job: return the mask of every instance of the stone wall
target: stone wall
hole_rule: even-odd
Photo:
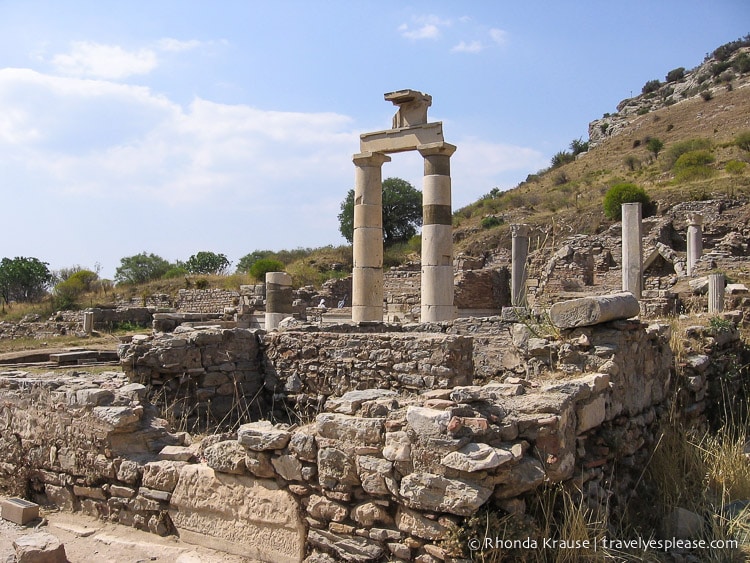
[[[191,431],[217,425],[228,426],[241,418],[258,417],[267,412],[265,395],[261,392],[264,384],[257,331],[248,329],[219,329],[213,328],[197,329],[179,327],[172,333],[158,333],[153,336],[136,336],[130,344],[121,345],[119,352],[123,369],[130,381],[146,385],[150,401],[162,406],[169,417]]]
[[[340,326],[326,332],[313,328],[268,334],[249,330],[181,329],[174,334],[137,339],[122,352],[123,363],[131,384],[116,374],[82,379],[80,373],[61,382],[12,372],[0,373],[0,446],[10,453],[0,465],[0,487],[17,495],[30,486],[33,498],[164,534],[175,530],[184,539],[265,561],[326,560],[322,552],[345,561],[444,560],[469,554],[447,553],[441,540],[483,506],[518,515],[525,514],[535,488],[568,481],[582,491],[590,507],[633,487],[655,439],[660,418],[669,410],[668,391],[672,382],[671,327],[628,320],[557,332],[536,318],[513,323],[491,318],[398,327],[393,325]],[[226,386],[241,371],[254,378],[247,393],[264,394],[274,420],[260,420],[270,412],[250,413],[241,422],[190,446],[187,434],[170,433],[143,398],[159,389],[195,381],[194,400],[207,388],[219,396],[218,376]],[[696,370],[715,359],[729,356],[734,338],[690,329],[684,334],[701,336],[680,361],[691,362]],[[505,346],[508,366],[473,386],[476,358],[488,358]],[[301,394],[316,398],[316,410],[304,413],[294,408]],[[700,396],[685,395],[682,407],[686,413]]]
[[[223,313],[226,308],[231,307],[237,307],[240,303],[240,293],[236,291],[217,289],[179,289],[176,305],[176,309],[181,312],[194,313]]]

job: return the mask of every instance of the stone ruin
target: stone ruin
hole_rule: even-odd
[[[601,243],[578,236],[546,262],[529,249],[529,226],[514,225],[511,267],[485,267],[487,261],[462,256],[450,262],[450,303],[442,289],[430,293],[430,283],[446,274],[441,221],[435,222],[435,264],[393,270],[378,280],[369,252],[378,254],[371,230],[377,230],[374,208],[356,211],[355,272],[351,285],[338,281],[330,293],[352,294],[352,322],[315,323],[268,316],[276,331],[241,325],[243,311],[263,305],[266,286],[244,291],[182,294],[183,303],[206,310],[153,313],[154,333],[135,337],[118,350],[122,372],[33,375],[18,369],[0,372],[0,488],[1,492],[164,535],[177,533],[183,540],[263,561],[461,561],[444,541],[454,537],[466,518],[486,508],[523,517],[539,489],[563,483],[578,490],[587,505],[605,511],[616,508],[634,487],[657,439],[659,426],[671,410],[698,428],[709,424],[724,373],[743,352],[736,325],[749,322],[742,310],[723,314],[731,328],[718,332],[709,326],[690,326],[673,336],[671,325],[632,319],[644,313],[621,257]],[[373,187],[386,151],[401,142],[425,152],[426,181],[440,194],[450,193],[445,144],[426,150],[423,135],[442,135],[440,125],[425,122],[429,96],[405,90],[387,95],[400,107],[391,130],[362,137],[369,154],[355,156],[362,206],[375,205]],[[640,271],[670,263],[677,278],[685,271],[704,272],[694,235],[686,261],[661,238],[646,239],[646,260]],[[271,276],[269,315],[288,315],[292,297],[283,277]],[[586,289],[597,283],[603,295],[562,289],[560,271]],[[448,203],[436,195],[429,213],[438,219]],[[670,339],[685,343],[680,355],[674,359]],[[232,321],[204,315],[229,314],[225,307],[236,309]],[[492,313],[481,316],[458,316],[461,310]],[[538,314],[546,297],[554,306]],[[650,231],[666,232],[656,221]],[[651,291],[647,273],[643,295]],[[745,297],[738,307],[750,310]]]

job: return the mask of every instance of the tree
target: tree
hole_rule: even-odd
[[[240,258],[237,264],[237,273],[248,273],[253,264],[259,260],[272,257],[275,253],[270,250],[256,250]]]
[[[399,243],[405,243],[417,233],[417,229],[422,225],[422,194],[407,181],[397,178],[388,178],[383,181],[382,206],[383,245],[387,248]],[[350,190],[341,205],[341,212],[338,216],[340,223],[340,232],[349,243],[353,242],[354,190]]]
[[[44,295],[49,284],[52,279],[52,275],[48,268],[48,264],[32,257],[16,257],[12,259],[4,258],[0,262],[0,295],[6,304],[12,301],[26,302],[38,299]]]
[[[170,263],[166,260],[152,253],[148,254],[144,252],[133,256],[121,258],[121,265],[116,269],[115,276],[116,283],[134,284],[138,284],[161,278],[171,267]]]
[[[661,87],[661,83],[658,79],[654,79],[646,82],[642,89],[642,94],[648,94],[656,91]]]
[[[663,149],[664,145],[662,141],[657,138],[650,138],[646,145],[647,150],[653,154],[654,158],[658,157],[658,153]]]
[[[281,262],[277,260],[267,258],[263,258],[254,262],[247,272],[260,282],[264,282],[266,273],[273,272],[284,271],[285,265]]]
[[[683,67],[679,67],[669,71],[666,77],[666,82],[674,82],[680,80],[684,78],[685,68]]]
[[[201,251],[196,254],[191,256],[184,265],[187,270],[193,274],[220,274],[225,272],[231,263],[224,254],[218,254],[207,251]]]

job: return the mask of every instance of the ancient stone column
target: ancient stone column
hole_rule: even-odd
[[[450,158],[457,147],[444,142],[438,142],[419,146],[418,150],[424,159],[422,244],[421,251],[421,322],[450,320],[454,318],[453,298],[454,294],[451,191]]]
[[[723,311],[724,306],[725,284],[725,276],[721,273],[708,274],[708,313],[719,313]]]
[[[292,316],[293,312],[292,303],[292,280],[291,275],[285,272],[268,272],[265,277],[266,283],[266,299],[265,330],[270,331],[278,328],[280,321],[287,317]]]
[[[94,319],[94,311],[83,311],[83,332],[90,335],[93,331]]]
[[[693,276],[695,266],[702,254],[703,245],[702,240],[702,230],[703,218],[701,214],[697,213],[690,213],[687,217],[688,224],[687,233],[687,276]]]
[[[382,165],[392,159],[381,153],[366,152],[354,155],[355,173],[353,235],[352,321],[383,321],[383,243],[382,220]]]
[[[525,224],[511,224],[512,244],[511,283],[511,305],[514,307],[526,307],[527,303],[526,295],[527,263],[530,227]]]
[[[622,203],[622,290],[631,292],[640,300],[642,292],[642,242],[641,233],[642,211],[640,202],[634,203]]]

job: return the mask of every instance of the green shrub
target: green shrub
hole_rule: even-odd
[[[202,290],[210,288],[209,287],[209,280],[205,278],[197,278],[195,282],[195,287]]]
[[[725,171],[730,174],[735,175],[739,175],[743,174],[745,169],[747,165],[745,162],[736,160],[731,160],[726,163],[725,167]]]
[[[647,150],[653,154],[655,158],[658,157],[659,152],[663,149],[664,143],[660,139],[656,138],[652,138],[648,140],[646,146]]]
[[[708,90],[704,90],[700,93],[701,97],[704,101],[710,101],[713,97],[713,95],[710,90],[706,89]]]
[[[684,67],[680,67],[672,70],[667,74],[666,79],[667,82],[672,82],[680,80],[684,77],[685,69]]]
[[[715,159],[713,155],[707,150],[697,150],[684,153],[678,158],[673,167],[676,180],[680,182],[709,178],[713,173],[713,169],[709,165],[713,163]]]
[[[483,217],[480,223],[483,229],[488,229],[502,225],[504,222],[503,218],[493,215]]]
[[[249,268],[248,273],[260,282],[265,282],[265,277],[266,273],[284,271],[285,267],[284,263],[278,260],[268,258],[264,258],[255,261]]]
[[[551,167],[555,168],[574,161],[575,157],[572,153],[565,151],[560,151],[554,155],[551,160]]]
[[[165,279],[172,279],[176,278],[183,277],[189,274],[188,270],[186,268],[179,266],[174,266],[167,270],[162,277]]]
[[[742,53],[733,60],[732,67],[737,73],[746,73],[750,71],[750,55],[747,53]]]
[[[703,150],[709,150],[711,147],[711,141],[707,139],[696,138],[674,143],[667,148],[662,157],[663,164],[666,170],[671,170],[678,158],[683,154],[690,151]]]
[[[741,133],[736,137],[735,142],[736,146],[746,151],[750,151],[750,131],[746,131]]]
[[[603,203],[605,216],[612,220],[621,220],[621,204],[628,203],[642,202],[643,213],[644,217],[651,213],[653,205],[649,196],[643,189],[632,183],[620,183],[611,187],[607,192],[604,197]]]
[[[647,82],[645,84],[642,88],[642,94],[648,94],[656,91],[661,87],[661,83],[658,79],[654,79]]]

